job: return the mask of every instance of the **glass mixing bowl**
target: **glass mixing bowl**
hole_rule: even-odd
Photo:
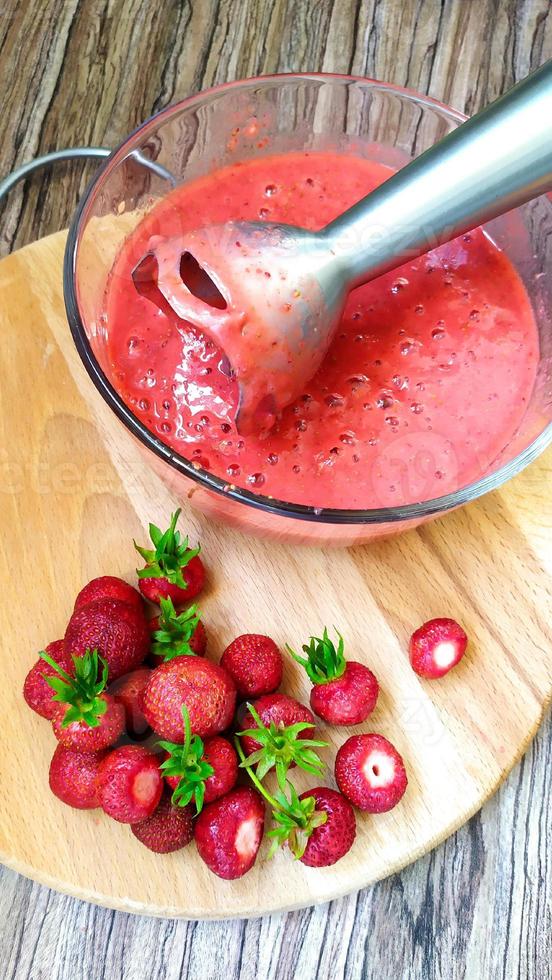
[[[68,319],[78,352],[97,389],[125,427],[143,445],[148,461],[177,494],[209,515],[250,531],[304,542],[349,545],[408,529],[495,489],[535,459],[552,440],[552,202],[545,196],[487,225],[490,236],[503,248],[523,279],[533,305],[540,335],[540,366],[532,397],[519,430],[478,481],[457,487],[454,492],[438,498],[423,499],[423,476],[432,460],[421,459],[416,481],[416,502],[405,506],[352,510],[320,509],[277,500],[231,486],[167,446],[132,413],[108,378],[102,302],[107,278],[121,244],[140,218],[177,185],[196,179],[217,168],[256,156],[313,149],[363,155],[398,168],[463,122],[464,115],[431,99],[394,86],[367,79],[333,75],[271,75],[228,84],[198,94],[155,115],[135,131],[107,160],[89,187],[70,228],[65,254],[64,287]]]

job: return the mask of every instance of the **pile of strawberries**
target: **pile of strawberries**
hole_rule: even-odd
[[[289,654],[304,667],[311,681],[310,709],[285,693],[276,693],[283,679],[283,657],[270,637],[255,634],[241,635],[225,649],[219,665],[206,659],[207,635],[197,606],[189,604],[203,589],[206,574],[199,554],[177,530],[178,510],[165,532],[150,524],[151,549],[135,546],[146,564],[138,572],[139,592],[121,579],[106,575],[89,582],[78,595],[63,639],[49,644],[25,678],[24,697],[31,709],[50,721],[58,743],[50,765],[49,781],[52,792],[67,805],[82,809],[101,807],[112,819],[129,824],[135,837],[155,853],[172,852],[195,840],[201,858],[220,878],[233,879],[245,874],[254,864],[264,834],[266,806],[271,813],[271,853],[284,843],[303,864],[319,867],[335,864],[352,847],[356,830],[354,807],[375,814],[395,807],[408,787],[404,761],[390,742],[380,734],[358,734],[347,739],[338,751],[335,764],[337,790],[319,785],[299,795],[288,775],[296,765],[319,778],[324,770],[317,750],[328,744],[315,737],[315,714],[331,725],[360,725],[374,709],[380,691],[376,678],[365,665],[345,658],[343,638],[332,641],[326,629],[303,646],[303,657],[287,647]],[[423,677],[441,677],[463,657],[467,636],[454,620],[438,619],[425,624],[413,634],[409,651],[413,668]],[[159,607],[158,614],[148,620],[143,598]],[[276,788],[270,793],[265,782],[273,769]]]

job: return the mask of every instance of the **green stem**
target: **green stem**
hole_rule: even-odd
[[[273,808],[281,812],[285,813],[286,811],[276,799],[267,791],[251,768],[247,765],[247,761],[238,736],[236,735],[234,739],[239,758],[255,786],[263,796],[270,804]]]
[[[47,664],[53,668],[60,677],[70,684],[74,686],[75,679],[66,673],[46,652],[41,650],[39,655]]]

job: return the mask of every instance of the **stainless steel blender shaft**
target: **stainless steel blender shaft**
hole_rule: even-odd
[[[350,287],[375,277],[552,188],[552,61],[549,61],[484,110],[467,121],[398,172],[377,189],[326,227],[321,234],[338,258],[336,264],[325,267],[324,279],[333,274],[346,279]]]

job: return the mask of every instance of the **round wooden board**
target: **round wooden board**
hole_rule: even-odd
[[[209,874],[193,848],[168,856],[152,855],[123,827],[97,811],[79,812],[64,806],[48,792],[48,764],[56,742],[48,724],[28,710],[21,696],[22,682],[40,647],[63,634],[76,592],[91,577],[109,572],[134,580],[133,537],[144,541],[149,519],[163,525],[177,501],[157,477],[94,390],[74,350],[62,305],[61,266],[65,237],[62,232],[23,249],[0,262],[0,475],[2,627],[0,703],[3,721],[0,810],[0,858],[5,864],[47,885],[87,900],[131,912],[194,918],[249,916],[324,902],[389,875],[428,851],[463,823],[489,797],[527,747],[552,691],[550,640],[552,539],[551,452],[497,493],[447,517],[391,540],[342,551],[294,547],[250,538],[207,521],[185,503],[182,523],[193,539],[201,539],[211,578],[201,604],[210,637],[210,656],[217,659],[227,642],[242,631],[267,632],[280,643],[299,644],[312,632],[335,623],[345,635],[349,655],[370,664],[383,688],[376,711],[362,730],[382,732],[394,742],[406,760],[410,786],[401,804],[387,815],[358,816],[358,837],[350,854],[331,870],[308,869],[282,852],[268,863],[264,845],[255,869],[239,882],[224,882]],[[438,683],[422,682],[411,671],[405,651],[410,632],[427,618],[448,614],[463,622],[471,638],[469,653],[456,671]],[[294,663],[286,662],[284,689],[306,700],[309,686]],[[332,745],[325,754],[330,785],[335,748],[351,733],[345,729],[324,730]]]

